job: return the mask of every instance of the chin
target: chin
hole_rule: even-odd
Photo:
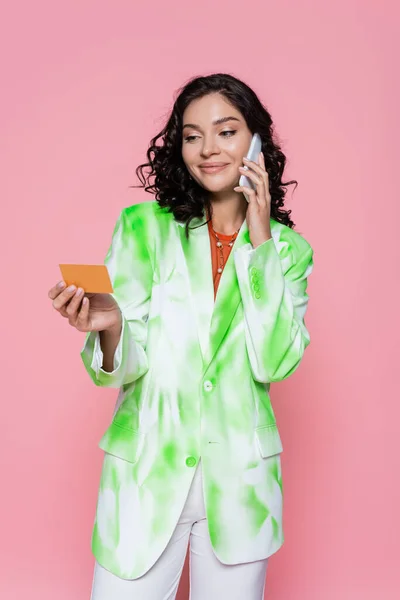
[[[200,181],[200,185],[205,189],[210,192],[215,193],[229,192],[233,190],[234,187],[238,185],[238,182],[231,182],[231,181],[224,183],[219,182],[219,183],[215,182],[214,184],[206,183],[202,181]]]

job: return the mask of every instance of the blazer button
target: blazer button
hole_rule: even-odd
[[[204,382],[203,386],[205,391],[209,392],[210,391],[213,389],[213,385],[211,381],[208,380]]]
[[[188,456],[186,460],[186,464],[188,467],[192,467],[196,465],[196,458],[192,456]]]
[[[251,275],[258,274],[258,269],[256,267],[252,266],[250,269],[250,273]]]
[[[255,296],[258,300],[261,296],[260,292],[255,292]]]

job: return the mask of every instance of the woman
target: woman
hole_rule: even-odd
[[[307,278],[313,266],[313,249],[297,231],[284,206],[285,184],[281,181],[286,159],[274,137],[271,117],[250,87],[229,74],[216,74],[193,79],[181,90],[165,128],[152,141],[147,154],[148,162],[135,170],[145,190],[155,193],[156,200],[129,206],[120,213],[105,260],[115,291],[111,294],[86,294],[82,291],[54,286],[49,292],[54,307],[87,337],[81,354],[86,369],[96,385],[120,388],[113,418],[99,445],[105,452],[91,546],[96,560],[91,600],[169,600],[175,598],[189,540],[191,600],[260,600],[263,596],[267,559],[283,545],[282,519],[281,442],[269,395],[270,383],[287,378],[298,366],[310,339],[304,320],[307,304]],[[244,162],[254,131],[261,135],[263,152],[257,162]],[[236,186],[242,172],[254,182],[256,189]],[[155,144],[162,137],[162,147]]]

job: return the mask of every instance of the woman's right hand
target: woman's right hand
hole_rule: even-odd
[[[121,312],[117,303],[111,294],[103,293],[85,293],[83,289],[72,286],[66,288],[64,282],[60,282],[49,290],[48,295],[52,302],[54,309],[58,311],[63,317],[68,319],[70,325],[83,332],[108,330],[113,331],[120,331],[122,324],[122,317]]]

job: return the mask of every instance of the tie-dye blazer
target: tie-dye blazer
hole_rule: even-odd
[[[246,219],[242,225],[222,275],[215,302],[212,275],[209,233],[206,225],[192,230],[187,241],[184,226],[154,200],[127,207],[120,213],[105,260],[114,288],[113,294],[122,312],[122,330],[111,373],[102,369],[102,353],[97,332],[88,332],[81,354],[85,367],[96,386],[119,388],[114,415],[99,444],[105,452],[92,537],[92,552],[101,565],[122,578],[133,579],[142,575],[152,566],[166,546],[182,511],[196,467],[201,459],[209,533],[216,556],[224,563],[233,564],[267,558],[283,545],[282,516],[281,441],[269,395],[270,383],[286,379],[298,367],[310,339],[304,320],[308,300],[307,279],[313,267],[313,249],[301,235],[283,224],[271,219],[272,238],[255,248],[251,244]],[[200,225],[204,220],[196,219],[190,226]]]

